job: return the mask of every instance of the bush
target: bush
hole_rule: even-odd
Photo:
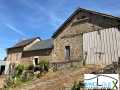
[[[24,82],[31,80],[34,78],[34,72],[27,70],[25,71],[24,71],[20,78],[21,81]]]
[[[22,75],[22,74],[24,70],[24,65],[18,64],[20,65],[17,65],[16,69],[15,67],[15,76],[18,77],[21,75]]]
[[[31,64],[31,65],[26,66],[26,70],[32,70],[33,72],[34,68],[34,65]]]
[[[49,62],[45,60],[41,60],[43,61],[40,61],[39,65],[43,70],[44,71],[48,72],[49,68]]]
[[[5,81],[6,82],[4,86],[6,88],[15,86],[14,85],[14,79],[12,77],[8,77]]]
[[[10,77],[9,75],[7,79],[6,79],[4,87],[7,88],[13,87],[12,88],[17,86],[23,83],[24,82],[31,80],[34,78],[34,74],[33,70],[30,70],[34,68],[33,67],[32,65],[27,66],[25,70],[25,66],[20,64],[16,66],[14,72],[14,74],[10,74]]]
[[[71,89],[72,90],[80,90],[80,88],[84,88],[84,83],[81,82],[77,83],[75,82]]]

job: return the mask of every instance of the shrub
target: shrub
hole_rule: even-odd
[[[81,90],[77,88],[77,83],[75,81],[74,84],[71,89],[72,90]]]
[[[16,68],[15,69],[15,74],[17,78],[18,76],[19,78],[20,74],[21,76],[24,70],[24,65],[19,64],[19,66],[18,64]]]
[[[34,72],[27,70],[23,72],[20,78],[21,81],[24,82],[31,80],[34,78]]]
[[[34,65],[31,64],[31,65],[26,66],[26,70],[34,70]]]
[[[43,70],[44,71],[48,72],[49,68],[49,62],[45,60],[41,60],[43,61],[40,61],[39,65]]]
[[[30,70],[34,67],[31,65],[26,68],[29,70],[26,70],[24,65],[19,64],[19,65],[16,66],[14,71],[14,75],[12,74],[9,75],[11,76],[7,76],[9,77],[5,80],[5,84],[4,87],[7,88],[12,87],[12,88],[17,86],[23,83],[24,82],[31,80],[34,78],[34,74],[33,70]]]
[[[84,88],[84,83],[81,82],[77,83],[75,82],[71,89],[72,90],[80,90],[80,88]]]
[[[4,86],[5,88],[9,87],[13,87],[14,85],[14,79],[12,77],[8,77],[5,81],[6,82]]]

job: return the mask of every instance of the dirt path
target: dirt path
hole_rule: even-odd
[[[69,70],[59,71],[52,73],[54,72],[50,72],[40,79],[38,79],[34,81],[30,84],[19,87],[12,89],[13,90],[63,90],[63,88],[69,88],[64,90],[69,90],[69,89],[73,84],[76,80],[77,81],[83,80],[83,74],[85,73],[89,73],[93,71],[93,70],[97,70],[99,68],[95,67],[90,67],[92,68],[87,69],[89,68],[81,68],[73,70]]]

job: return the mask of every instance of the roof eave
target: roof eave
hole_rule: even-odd
[[[7,51],[13,49],[19,48],[23,48],[31,43],[37,39],[42,40],[40,37],[36,37],[34,40],[27,44],[22,46],[14,47],[7,48]]]
[[[47,48],[34,50],[28,50],[22,52],[27,52],[36,51],[45,50],[49,50],[54,48],[52,46],[51,48]]]

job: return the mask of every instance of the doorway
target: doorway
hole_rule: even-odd
[[[39,64],[39,59],[38,58],[34,58],[34,64],[37,65]]]
[[[1,75],[5,73],[5,65],[3,65],[1,66],[0,75]]]

